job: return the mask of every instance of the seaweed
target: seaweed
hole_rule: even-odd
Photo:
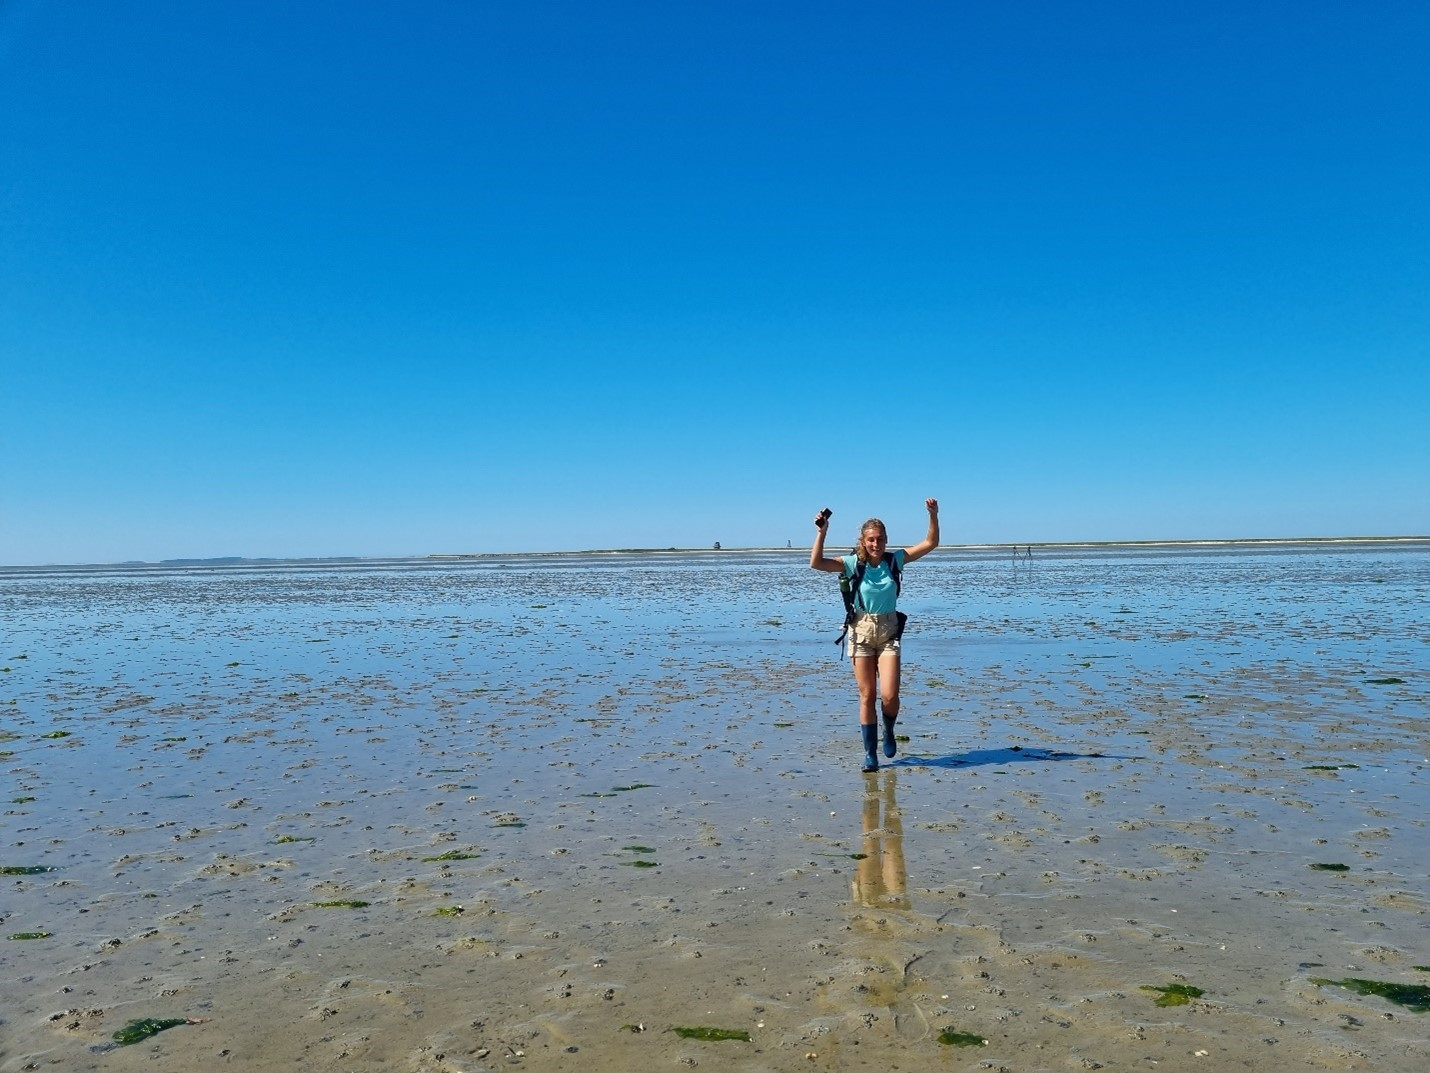
[[[522,828],[528,825],[524,821],[503,821],[492,825],[497,828]]]
[[[640,859],[635,860],[619,862],[624,866],[639,868],[649,868],[658,867],[658,862],[651,861]]]
[[[641,845],[629,845],[622,847],[624,850],[637,853],[648,854],[656,852],[654,848]]]
[[[33,875],[51,872],[57,869],[52,866],[0,866],[0,875]]]
[[[19,796],[11,799],[11,804],[22,804],[34,802],[36,799],[34,796],[27,795],[23,796]]]
[[[1408,984],[1357,978],[1334,980],[1326,978],[1311,978],[1310,982],[1319,986],[1337,986],[1354,991],[1359,994],[1376,996],[1405,1007],[1416,1014],[1430,1012],[1430,986],[1419,984]]]
[[[13,933],[7,936],[7,940],[21,941],[38,940],[52,937],[52,933],[45,931],[37,931],[33,932],[21,932]]]
[[[464,913],[464,907],[460,905],[453,905],[439,907],[434,911],[434,915],[441,916],[458,917]]]
[[[1344,769],[1357,769],[1359,765],[1353,764],[1320,764],[1305,766],[1304,770],[1323,771],[1336,771]]]
[[[45,739],[62,739],[71,736],[71,732],[66,730],[57,730],[41,735],[41,737]]]
[[[613,797],[618,793],[631,791],[646,788],[652,788],[654,784],[638,783],[634,783],[626,786],[614,786],[610,792],[590,792],[581,794],[582,797],[599,798]]]
[[[1383,677],[1385,678],[1368,679],[1366,683],[1374,685],[1396,685],[1405,684],[1403,679],[1396,677]]]
[[[1156,1006],[1166,1007],[1187,1005],[1192,998],[1200,998],[1204,993],[1203,989],[1187,984],[1173,983],[1165,986],[1147,985],[1141,985],[1141,990],[1162,993],[1155,1001]]]
[[[1332,872],[1346,872],[1350,870],[1349,866],[1343,863],[1326,863],[1319,862],[1310,864],[1311,869]]]
[[[334,900],[330,901],[321,901],[313,903],[314,907],[319,908],[351,908],[355,909],[368,907],[371,903],[361,900]]]
[[[963,1047],[968,1046],[979,1046],[986,1045],[987,1041],[978,1035],[965,1032],[961,1032],[951,1027],[945,1029],[938,1035],[938,1042],[942,1045]]]
[[[678,1036],[684,1039],[693,1039],[707,1042],[730,1041],[752,1042],[751,1037],[748,1032],[741,1030],[724,1029],[702,1026],[693,1027],[676,1027],[672,1029]]]
[[[193,1023],[189,1018],[143,1018],[129,1021],[124,1027],[113,1033],[112,1038],[121,1046],[138,1043],[170,1028]]]
[[[296,836],[289,834],[283,834],[275,839],[275,844],[286,844],[304,842],[312,842],[316,840],[314,836]]]
[[[438,855],[422,858],[422,862],[435,862],[454,861],[474,859],[480,856],[474,852],[458,850],[450,850]]]

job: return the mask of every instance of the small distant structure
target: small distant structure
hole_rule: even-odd
[[[721,550],[721,544],[718,540],[713,543],[713,550]]]

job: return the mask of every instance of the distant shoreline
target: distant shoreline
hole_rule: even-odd
[[[597,549],[554,551],[439,553],[406,556],[250,557],[237,556],[100,563],[65,563],[0,566],[0,576],[68,571],[111,570],[147,571],[161,569],[211,568],[322,567],[440,564],[506,560],[551,559],[584,557],[784,554],[804,556],[808,546],[770,547],[637,548]],[[971,554],[1011,552],[1015,548],[1050,553],[1084,550],[1215,550],[1245,548],[1295,548],[1341,546],[1375,546],[1390,547],[1430,543],[1430,535],[1411,536],[1369,536],[1048,542],[1024,541],[1013,543],[944,544],[938,552]]]

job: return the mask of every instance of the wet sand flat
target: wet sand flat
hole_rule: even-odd
[[[943,551],[909,569],[901,756],[873,775],[860,774],[852,679],[834,644],[840,603],[830,579],[803,566],[805,553],[589,556],[371,563],[0,571],[0,747],[6,802],[0,836],[0,1070],[262,1069],[451,1071],[667,1069],[1295,1069],[1421,1071],[1430,1061],[1427,741],[1430,737],[1430,546],[1407,545],[1038,550],[1031,565],[991,552]],[[113,1033],[140,1018],[181,1021],[133,1045],[117,1045]],[[1401,988],[1363,995],[1355,979]],[[700,1039],[699,1027],[749,1038]]]

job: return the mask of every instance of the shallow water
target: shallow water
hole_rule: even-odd
[[[1304,962],[1353,959],[1380,948],[1392,964],[1430,964],[1425,896],[1430,545],[1037,550],[1031,564],[993,553],[942,551],[906,571],[903,754],[876,777],[861,776],[851,676],[834,643],[841,609],[832,577],[808,570],[804,552],[596,555],[466,560],[0,571],[0,743],[9,791],[0,864],[57,869],[14,880],[3,911],[6,933],[48,930],[54,938],[0,946],[0,990],[31,1055],[59,980],[110,963],[116,974],[93,1000],[111,1006],[146,973],[129,950],[174,934],[186,957],[162,964],[190,1015],[225,1003],[274,1016],[192,963],[301,939],[297,914],[317,900],[370,900],[356,922],[324,921],[351,973],[394,975],[413,913],[457,897],[530,922],[537,934],[591,927],[613,906],[670,936],[683,957],[705,943],[706,966],[781,955],[796,974],[870,910],[901,914],[878,933],[917,952],[921,966],[873,1006],[924,1017],[924,995],[967,974],[942,934],[950,914],[1009,943],[1057,952],[1098,937],[1099,979],[1137,989],[1151,943],[1167,963],[1163,936],[1238,954],[1237,971],[1202,967],[1225,990],[1240,973],[1248,1008]],[[827,984],[789,1014],[781,1045],[795,1049],[830,1031],[865,1031],[869,991],[832,994]],[[297,946],[270,965],[328,973]],[[648,985],[665,998],[690,965],[680,960]],[[437,946],[463,931],[462,922],[421,925]],[[747,941],[687,928],[739,922]],[[468,863],[429,860],[452,848],[479,854]],[[1322,861],[1352,865],[1343,877],[1309,870]],[[1299,992],[1280,1001],[1314,1022]],[[1115,1036],[1113,1013],[1088,1038]],[[560,1036],[544,1019],[532,1039]],[[629,1052],[607,1042],[616,1069]],[[1008,1048],[1042,1046],[1009,1034]]]

